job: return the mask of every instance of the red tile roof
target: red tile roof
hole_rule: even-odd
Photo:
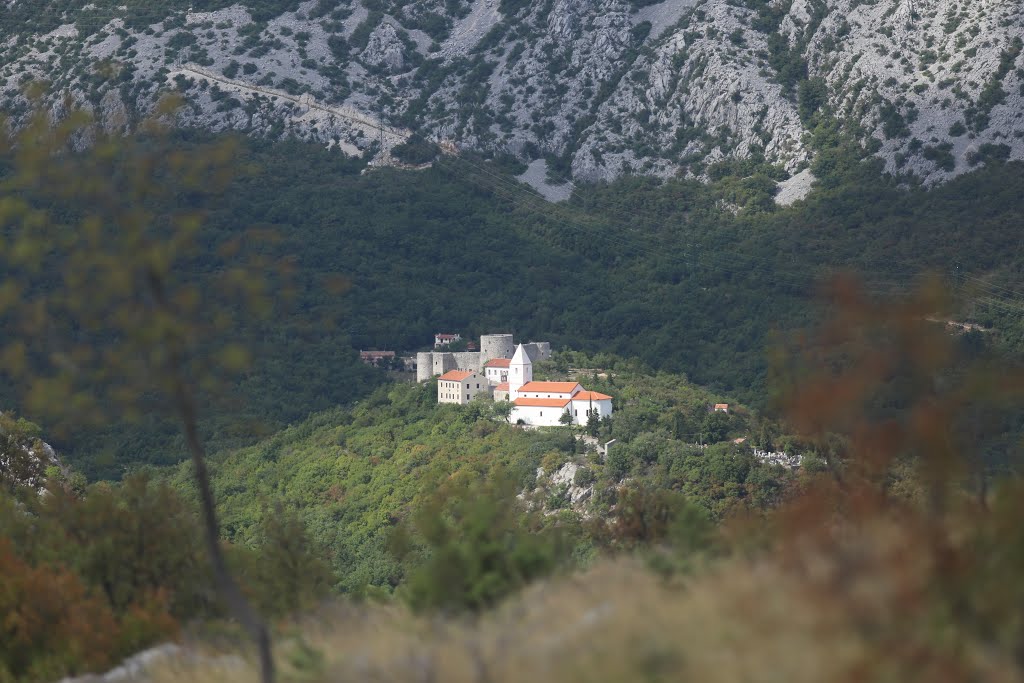
[[[495,387],[495,391],[509,391],[509,383],[507,382],[502,382],[504,383],[500,383]]]
[[[514,400],[514,405],[521,407],[565,407],[571,400],[563,398],[530,398],[520,397]]]
[[[440,376],[438,379],[446,381],[462,381],[474,373],[472,371],[452,370]]]
[[[598,392],[585,390],[579,392],[572,397],[572,401],[585,401],[608,400],[613,398],[608,395]]]
[[[540,381],[531,381],[519,388],[518,392],[539,392],[562,393],[572,393],[575,388],[579,387],[579,382],[562,382]]]
[[[508,368],[510,365],[511,359],[501,358],[497,358],[489,360],[485,363],[485,367],[501,367]]]

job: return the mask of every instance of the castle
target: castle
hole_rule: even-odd
[[[453,370],[467,370],[479,373],[483,372],[485,364],[494,359],[511,359],[516,350],[512,334],[493,334],[480,336],[480,350],[463,352],[431,351],[417,353],[416,358],[417,382],[428,381],[433,376],[442,375]],[[522,345],[532,362],[549,359],[551,355],[551,346],[549,342],[533,342]]]
[[[533,380],[533,361],[550,357],[550,343],[519,344],[512,352],[512,335],[486,335],[481,338],[481,351],[468,353],[426,352],[418,354],[417,378],[424,382],[439,373],[437,388],[438,403],[466,404],[483,394],[493,397],[495,401],[511,401],[513,405],[509,418],[512,423],[541,426],[556,426],[567,423],[583,425],[593,416],[600,420],[612,415],[612,397],[598,392],[585,390],[577,381],[561,382],[539,381]]]

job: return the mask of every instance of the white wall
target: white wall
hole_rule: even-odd
[[[485,374],[488,381],[496,384],[507,381],[508,372],[508,368],[496,367],[485,368]]]
[[[588,419],[587,410],[593,409],[597,412],[599,419],[612,414],[612,403],[611,399],[593,400],[584,400],[572,401],[570,405],[573,417],[573,424],[586,425]]]
[[[564,408],[559,407],[515,406],[510,416],[511,423],[516,424],[521,418],[526,424],[542,426],[557,426],[561,425],[559,420],[564,412]]]
[[[539,392],[533,391],[521,391],[517,393],[519,397],[530,398],[552,398],[569,399],[573,394],[570,392],[559,392],[543,391]]]

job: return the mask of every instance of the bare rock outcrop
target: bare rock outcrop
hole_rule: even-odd
[[[329,116],[330,108],[346,108],[383,123],[400,119],[425,136],[450,141],[460,148],[512,153],[526,161],[557,159],[560,172],[581,179],[610,179],[625,173],[702,175],[710,165],[731,159],[764,161],[796,174],[814,161],[809,133],[818,120],[832,119],[883,160],[888,172],[911,174],[935,184],[995,159],[1024,159],[1024,5],[1003,0],[747,0],[668,0],[639,8],[627,0],[472,0],[456,3],[433,0],[332,8],[312,0],[268,18],[243,1],[209,13],[168,8],[164,20],[141,26],[124,7],[103,25],[21,10],[23,29],[0,46],[0,99],[16,111],[24,110],[23,83],[31,78],[49,81],[54,103],[67,96],[96,112],[100,126],[112,132],[127,128],[169,88],[182,91],[191,104],[182,121],[212,130],[232,129],[263,137],[291,136],[319,142],[348,154],[362,154],[374,144],[373,132],[343,116]],[[185,70],[198,68],[231,81],[214,84]]]

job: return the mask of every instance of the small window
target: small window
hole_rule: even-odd
[[[574,410],[574,415],[577,416],[578,416],[578,409],[576,410]]]

